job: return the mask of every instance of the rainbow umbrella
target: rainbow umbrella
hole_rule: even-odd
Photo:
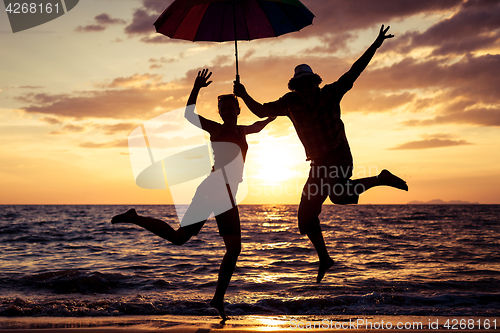
[[[271,37],[276,37],[291,32],[297,31],[312,23],[314,16],[299,0],[175,0],[161,15],[154,24],[156,31],[171,38],[195,41],[214,41],[218,42],[235,41],[236,71],[236,80],[239,81],[238,59],[237,40],[250,40]]]

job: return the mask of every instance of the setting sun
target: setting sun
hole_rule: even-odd
[[[255,172],[255,177],[267,184],[277,184],[283,181],[291,179],[299,176],[296,163],[300,161],[294,151],[286,148],[287,146],[272,138],[267,138],[260,141],[260,143],[253,148],[255,158],[252,165],[246,170],[249,172]]]

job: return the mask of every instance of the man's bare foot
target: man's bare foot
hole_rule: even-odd
[[[406,182],[402,179],[396,176],[387,170],[385,169],[379,174],[378,178],[382,181],[382,185],[385,185],[397,188],[403,190],[408,191],[408,186]]]
[[[318,267],[317,283],[320,283],[324,276],[327,270],[331,268],[334,264],[334,261],[330,258],[328,261],[320,262],[319,269]]]
[[[111,221],[112,224],[119,223],[134,223],[138,215],[135,209],[134,210],[133,208],[124,213],[114,216]]]
[[[221,324],[223,324],[229,319],[226,315],[224,306],[223,301],[216,300],[215,298],[210,301],[210,306],[214,307],[219,313],[222,319]]]

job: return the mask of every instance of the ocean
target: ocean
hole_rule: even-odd
[[[500,312],[500,205],[362,205],[346,206],[324,205],[321,217],[324,236],[330,253],[336,264],[327,274],[321,284],[315,283],[318,263],[317,256],[309,240],[297,231],[297,205],[241,205],[240,209],[243,249],[226,296],[227,315],[316,315],[498,316]],[[0,216],[0,317],[86,317],[186,315],[191,316],[216,316],[218,312],[207,305],[214,293],[219,265],[224,252],[224,246],[214,219],[210,219],[199,234],[183,246],[176,246],[135,225],[109,223],[111,217],[132,207],[112,205],[3,205]],[[178,223],[174,206],[134,206],[139,214],[164,219],[177,229]]]

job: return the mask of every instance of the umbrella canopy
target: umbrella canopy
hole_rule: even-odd
[[[314,16],[299,0],[176,0],[164,11],[154,24],[156,31],[172,38],[194,41],[214,41],[218,42],[235,41],[237,80],[238,78],[237,40],[250,40],[271,37],[276,37],[291,32],[297,31],[312,23]]]
[[[248,40],[271,37],[276,37],[291,32],[297,31],[312,23],[314,16],[299,0],[176,0],[164,11],[154,24],[156,31],[172,38],[194,41],[214,41],[218,42],[240,40]]]

